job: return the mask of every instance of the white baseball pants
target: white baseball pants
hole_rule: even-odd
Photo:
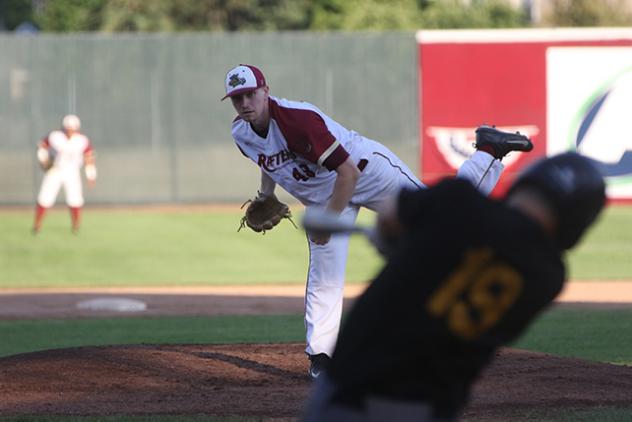
[[[41,185],[37,200],[38,204],[45,208],[49,208],[53,206],[60,189],[63,186],[65,194],[66,202],[69,207],[82,207],[84,203],[84,199],[82,189],[81,175],[79,170],[62,170],[56,167],[53,167],[46,172]]]

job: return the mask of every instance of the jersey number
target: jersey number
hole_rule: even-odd
[[[490,249],[479,249],[468,252],[460,265],[432,295],[426,306],[428,312],[435,317],[446,317],[448,326],[452,332],[463,339],[470,340],[478,337],[498,321],[509,307],[515,302],[522,290],[523,281],[521,275],[509,265],[493,260],[492,253]]]
[[[299,165],[300,171],[299,169],[295,167],[292,172],[293,177],[298,181],[306,181],[310,178],[315,177],[315,173],[305,164],[301,164]]]

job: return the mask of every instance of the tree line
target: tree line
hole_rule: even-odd
[[[40,31],[53,32],[98,31],[103,32],[248,31],[332,30],[353,31],[364,30],[383,31],[461,28],[507,28],[532,26],[528,10],[513,7],[505,0],[249,0],[0,0],[0,27],[11,31],[24,22],[32,22]],[[625,0],[550,0],[550,11],[541,24],[547,26],[601,26],[630,25],[632,21],[630,13],[623,13]]]

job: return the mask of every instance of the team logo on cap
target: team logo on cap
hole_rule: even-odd
[[[230,74],[228,85],[234,88],[240,85],[244,85],[246,83],[246,79],[244,78],[240,78],[238,74],[236,73],[231,75]]]

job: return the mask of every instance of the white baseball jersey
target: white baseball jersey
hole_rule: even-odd
[[[44,145],[55,150],[55,157],[54,166],[63,171],[69,171],[78,170],[82,167],[84,160],[84,154],[92,151],[92,147],[90,141],[85,135],[78,133],[73,134],[69,139],[63,131],[52,131],[43,141]]]
[[[92,151],[92,147],[88,138],[84,135],[77,133],[68,138],[64,132],[60,131],[52,131],[43,141],[44,146],[54,150],[54,163],[51,169],[47,171],[42,183],[38,197],[38,203],[42,206],[47,208],[53,205],[61,187],[64,187],[67,204],[72,207],[81,207],[84,202],[82,190],[81,175],[80,170],[84,163],[84,154],[88,153]]]
[[[347,129],[323,113],[314,105],[304,102],[291,101],[269,96],[270,125],[266,138],[261,138],[252,128],[249,123],[238,117],[232,123],[232,135],[241,152],[253,161],[280,186],[306,206],[326,203],[332,194],[337,174],[334,170],[349,157],[362,171],[366,167],[375,169],[378,155],[393,154],[385,151],[382,145],[363,137],[356,132]],[[362,172],[350,202],[359,205],[365,205],[366,199],[383,189],[383,179],[378,183],[371,175],[377,176],[378,172]]]

